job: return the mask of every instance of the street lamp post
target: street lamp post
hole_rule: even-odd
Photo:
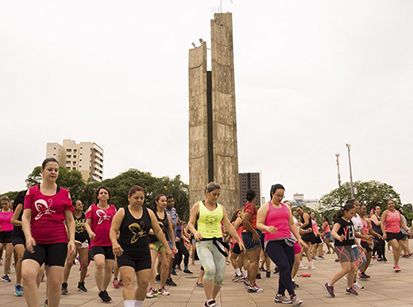
[[[340,168],[339,160],[340,154],[338,153],[334,154],[336,155],[337,173],[338,177],[338,184],[339,188],[341,187],[341,183]]]
[[[351,198],[354,199],[355,197],[353,181],[352,174],[351,158],[351,154],[350,152],[351,146],[350,144],[346,144],[348,151],[349,166],[350,178],[351,194]]]

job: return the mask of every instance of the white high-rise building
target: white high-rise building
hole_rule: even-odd
[[[97,181],[103,181],[103,150],[100,146],[93,142],[81,142],[77,144],[74,140],[64,139],[62,145],[58,143],[47,143],[46,156],[48,158],[55,158],[59,163],[61,167],[64,167],[70,170],[78,170],[82,175],[83,180],[86,181],[92,178]]]

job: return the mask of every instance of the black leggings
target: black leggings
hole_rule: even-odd
[[[182,240],[176,242],[176,247],[178,251],[176,255],[175,254],[174,266],[178,266],[181,264],[183,256],[184,256],[184,268],[186,269],[188,268],[189,258],[189,253],[184,244]]]
[[[268,241],[266,248],[266,252],[270,258],[276,265],[279,271],[279,285],[278,294],[283,295],[286,289],[290,295],[290,296],[295,295],[294,287],[291,276],[291,272],[294,262],[294,251],[293,247],[286,244],[284,240],[279,240],[275,241]]]
[[[379,258],[385,258],[385,241],[383,240],[375,240],[374,244],[374,248],[373,252],[376,251]]]

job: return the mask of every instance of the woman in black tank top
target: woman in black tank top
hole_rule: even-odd
[[[172,255],[166,254],[165,250],[153,235],[150,240],[151,242],[150,246],[153,272],[150,282],[150,288],[147,294],[148,298],[156,296],[158,294],[166,296],[170,294],[165,288],[166,282],[171,268],[172,260]],[[159,193],[154,200],[154,212],[158,222],[158,224],[167,238],[170,247],[176,252],[175,237],[174,231],[172,225],[171,217],[166,212],[167,199],[165,195]],[[156,292],[155,287],[156,287],[155,278],[157,269],[156,259],[158,259],[160,263],[160,287]]]
[[[64,274],[62,286],[62,294],[67,296],[68,292],[68,285],[67,283],[70,273],[72,267],[76,257],[78,253],[81,267],[80,275],[80,279],[77,286],[78,290],[83,292],[87,292],[84,281],[87,274],[88,267],[89,263],[89,237],[84,225],[85,225],[86,221],[85,213],[83,211],[83,204],[81,200],[77,200],[75,204],[75,210],[73,213],[75,224],[75,234],[76,252],[70,255],[68,255],[64,270]]]
[[[115,215],[112,221],[110,232],[110,237],[112,244],[114,254],[116,255],[121,277],[124,287],[123,294],[124,306],[129,307],[142,307],[148,286],[148,282],[151,277],[152,272],[151,267],[151,260],[149,248],[149,230],[152,228],[155,235],[164,247],[168,255],[172,254],[164,234],[159,225],[156,217],[152,210],[143,207],[144,203],[144,189],[139,186],[134,186],[129,190],[128,197],[129,205],[125,208],[120,208]],[[137,287],[133,282],[136,275]],[[119,232],[119,239],[116,237]]]
[[[13,209],[14,213],[11,219],[11,224],[13,224],[14,228],[12,232],[11,239],[16,257],[15,261],[16,261],[15,267],[16,275],[15,296],[19,297],[23,296],[23,288],[21,284],[21,265],[23,256],[25,249],[25,237],[22,228],[22,219],[24,204],[24,198],[27,190],[19,192],[14,202],[14,207]]]
[[[297,211],[301,224],[300,229],[300,233],[303,241],[307,243],[307,247],[303,246],[303,250],[305,253],[308,261],[308,265],[307,269],[315,269],[315,267],[313,263],[313,256],[311,252],[312,248],[312,244],[315,243],[316,238],[312,229],[312,222],[310,214],[304,212],[302,208],[298,207],[296,211]]]

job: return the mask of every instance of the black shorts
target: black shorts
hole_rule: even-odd
[[[11,243],[11,237],[12,231],[1,231],[0,234],[0,243]]]
[[[238,243],[236,243],[233,248],[232,251],[234,254],[239,254],[237,255],[241,254],[241,251]]]
[[[67,243],[43,244],[39,244],[37,243],[34,247],[34,253],[31,253],[26,249],[23,256],[23,261],[26,259],[30,259],[34,260],[38,262],[40,266],[44,264],[51,266],[60,266],[64,268],[67,254]]]
[[[256,248],[261,246],[261,241],[259,240],[256,242],[253,241],[253,236],[251,232],[243,232],[242,235],[242,239],[244,243],[245,247],[247,250]]]
[[[315,244],[316,242],[316,237],[314,233],[312,231],[311,233],[307,233],[301,236],[303,241],[307,243]]]
[[[367,242],[363,241],[361,241],[361,247],[362,245],[363,249],[367,250],[365,251],[368,252],[372,251],[371,247],[370,246]]]
[[[149,249],[145,250],[140,249],[142,248],[138,248],[133,250],[129,250],[117,258],[117,263],[119,268],[123,266],[128,266],[134,268],[135,272],[151,268],[151,257]]]
[[[323,243],[322,240],[320,236],[316,236],[315,244],[316,242],[316,244],[320,244]]]
[[[13,246],[19,245],[20,244],[25,245],[25,236],[22,230],[20,229],[14,229],[12,233],[11,240]]]
[[[104,255],[106,260],[114,260],[115,258],[113,253],[112,246],[95,246],[91,248],[91,250],[92,260],[95,255],[102,254]]]
[[[403,240],[403,236],[402,232],[396,233],[386,232],[387,237],[386,241],[388,242],[395,239],[396,240]]]

